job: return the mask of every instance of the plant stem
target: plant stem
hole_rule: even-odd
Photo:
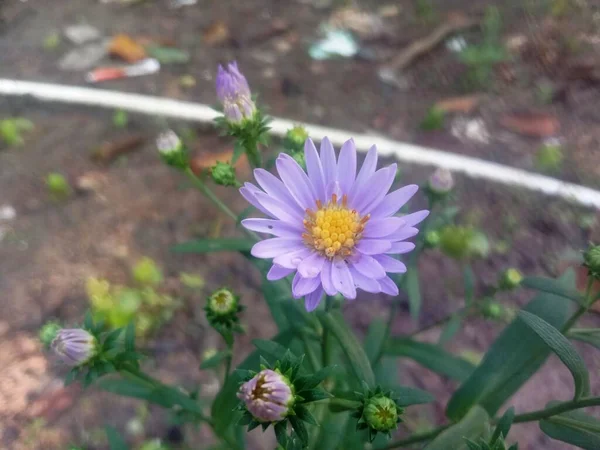
[[[385,446],[379,448],[376,450],[386,450],[405,447],[415,443],[430,440],[434,438],[446,429],[448,428],[453,424],[446,424],[448,425],[443,425],[432,430],[424,433],[416,434],[405,439],[393,442]]]
[[[409,334],[408,336],[413,337],[417,335],[436,327],[444,324],[450,320],[450,319],[456,315],[461,315],[466,313],[469,307],[462,307],[455,311],[430,324],[423,327]]]
[[[300,337],[304,345],[306,356],[307,354],[309,364],[311,365],[311,369],[316,372],[320,368],[320,364],[318,360],[317,356],[314,351],[310,344],[309,340],[305,332],[300,332]]]
[[[329,335],[328,328],[325,327],[323,330],[322,340],[321,344],[322,348],[322,366],[326,368],[329,364],[331,359],[331,353],[330,355],[331,349],[329,343]],[[327,295],[325,306],[325,312],[328,313],[331,311],[333,303],[333,297]]]
[[[591,406],[596,406],[600,405],[600,397],[592,397],[588,398],[564,402],[551,407],[518,415],[515,416],[513,423],[519,423],[542,420],[552,416],[573,410]]]
[[[346,410],[355,410],[360,406],[360,402],[347,399],[339,398],[332,398],[328,400],[329,406],[335,406],[339,411]]]
[[[210,200],[223,212],[231,218],[237,223],[238,217],[230,208],[217,197],[214,193],[201,179],[196,176],[190,168],[187,168],[185,171],[186,175],[190,178],[196,188],[200,191]]]

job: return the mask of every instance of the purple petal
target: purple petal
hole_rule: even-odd
[[[377,238],[386,237],[390,235],[400,229],[405,223],[403,219],[396,217],[386,217],[388,218],[376,219],[372,219],[367,222],[363,235],[368,238]]]
[[[338,160],[337,176],[340,186],[341,192],[346,194],[349,193],[355,180],[356,173],[357,159],[356,150],[354,142],[351,138],[343,144],[341,148]]]
[[[312,253],[308,248],[304,247],[303,248],[297,249],[281,255],[273,259],[273,263],[289,269],[297,269],[298,265],[307,257]]]
[[[294,278],[292,285],[292,292],[295,298],[300,298],[313,292],[320,286],[321,282],[318,277],[310,278],[304,278],[297,272]]]
[[[316,194],[310,181],[306,174],[298,164],[291,156],[282,153],[276,160],[276,164],[278,172],[283,182],[291,194],[296,200],[303,210],[315,208],[316,202]]]
[[[252,218],[250,219],[244,219],[241,223],[246,229],[262,233],[266,233],[281,237],[299,237],[303,234],[303,229],[287,223],[277,220],[258,218]]]
[[[269,217],[274,217],[274,215],[261,205],[259,201],[256,199],[255,194],[257,192],[262,192],[250,183],[245,183],[244,187],[240,188],[240,194],[252,205],[266,215],[271,216]]]
[[[386,272],[395,273],[405,273],[407,270],[406,266],[400,261],[396,259],[386,255],[376,255],[374,258],[377,260]]]
[[[327,137],[324,137],[321,142],[320,149],[320,157],[323,169],[324,175],[324,186],[327,188],[334,182],[336,181],[336,161],[335,152],[333,147],[330,141]],[[327,198],[332,194],[326,192]]]
[[[267,274],[266,278],[270,281],[274,281],[279,280],[286,277],[292,273],[293,273],[295,269],[286,268],[278,265],[274,264],[271,268]]]
[[[307,139],[304,146],[305,154],[305,158],[308,176],[311,181],[318,199],[322,202],[326,202],[325,181],[322,165],[316,149],[312,140],[311,139]]]
[[[370,256],[362,254],[358,254],[353,256],[350,260],[352,267],[365,276],[373,279],[377,279],[385,277],[386,273],[384,269],[377,260]]]
[[[387,217],[397,213],[400,208],[406,204],[414,195],[418,190],[418,185],[407,185],[385,196],[381,203],[372,211],[372,216],[381,217]]]
[[[310,278],[317,277],[321,272],[323,266],[325,262],[325,258],[317,252],[313,252],[313,253],[302,261],[298,266],[298,271],[302,277],[306,278]]]
[[[350,299],[356,298],[356,288],[349,269],[348,266],[344,260],[337,260],[332,263],[331,278],[333,284],[336,290],[340,292],[345,298]]]
[[[392,245],[390,241],[386,240],[374,239],[361,239],[356,246],[357,250],[366,255],[374,255],[383,253],[388,252]]]
[[[305,297],[305,307],[308,312],[310,312],[317,308],[324,294],[324,291],[322,287],[319,287]]]
[[[396,232],[386,237],[388,239],[391,241],[399,241],[407,239],[412,237],[418,234],[419,230],[417,228],[404,226]]]
[[[357,176],[354,184],[348,196],[349,202],[352,205],[356,196],[365,189],[365,184],[375,172],[376,167],[378,158],[376,146],[372,146],[369,150],[367,154],[360,170]]]
[[[422,210],[417,212],[403,216],[402,217],[405,221],[407,226],[411,227],[416,225],[423,221],[429,214],[429,210]]]
[[[332,263],[330,260],[326,260],[322,268],[321,275],[321,280],[323,288],[327,295],[333,296],[338,292],[332,282]]]
[[[305,210],[297,203],[289,192],[284,183],[272,174],[263,169],[255,169],[254,175],[259,185],[267,194],[292,208],[297,211],[300,215],[304,216]]]
[[[391,245],[390,249],[381,253],[396,254],[402,254],[407,253],[411,251],[415,248],[415,244],[410,242],[396,242]]]
[[[377,207],[389,190],[394,180],[396,172],[396,163],[389,166],[374,173],[366,183],[366,187],[362,191],[358,193],[355,199],[355,204],[350,205],[362,215],[366,215],[376,207]]]
[[[303,223],[303,217],[297,211],[286,204],[264,193],[258,192],[254,196],[259,203],[268,211],[271,216],[293,225],[298,225]]]
[[[251,252],[252,256],[259,258],[274,258],[281,255],[304,248],[304,244],[302,240],[298,239],[280,238],[278,237],[264,240],[257,243],[252,247]]]
[[[391,278],[387,277],[377,280],[380,285],[381,289],[381,292],[392,296],[396,296],[400,293],[397,286]]]
[[[366,276],[357,271],[354,267],[350,267],[350,271],[354,281],[356,288],[360,289],[367,292],[373,293],[377,293],[381,292],[380,286],[377,280]]]

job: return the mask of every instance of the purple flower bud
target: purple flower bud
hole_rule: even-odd
[[[62,358],[65,363],[71,366],[78,366],[84,364],[96,355],[97,351],[97,343],[96,338],[87,331],[83,329],[63,329],[58,332],[51,345],[54,352]]]
[[[454,186],[454,182],[453,177],[451,173],[448,169],[443,168],[439,168],[430,176],[429,181],[429,186],[432,191],[439,194],[445,194],[452,190]]]
[[[288,413],[290,408],[293,404],[294,400],[291,384],[287,378],[279,373],[269,369],[265,369],[260,372],[250,380],[242,385],[237,395],[245,404],[247,409],[256,420],[260,422],[276,422],[284,419]]]
[[[217,96],[223,105],[224,113],[227,119],[232,122],[238,122],[252,117],[256,109],[251,97],[251,92],[247,81],[243,74],[238,69],[236,62],[232,62],[225,68],[219,65],[216,81],[216,88]]]

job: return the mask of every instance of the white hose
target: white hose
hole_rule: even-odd
[[[377,145],[380,154],[390,156],[405,162],[446,168],[452,171],[462,173],[470,177],[485,179],[512,186],[525,188],[586,206],[600,208],[600,191],[541,175],[499,164],[439,150],[394,141],[380,136],[359,134],[353,132],[278,118],[273,118],[271,125],[271,133],[278,136],[284,136],[288,130],[295,125],[303,125],[311,136],[317,138],[328,136],[334,145],[338,146],[353,136],[357,149],[364,152],[373,144]],[[206,105],[179,101],[156,97],[90,88],[4,79],[0,79],[0,94],[12,96],[31,96],[42,101],[50,101],[126,110],[154,116],[163,116],[199,122],[210,122],[220,114]]]

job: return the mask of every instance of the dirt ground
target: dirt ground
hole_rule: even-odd
[[[215,65],[236,58],[271,114],[363,132],[369,131],[536,171],[535,154],[545,138],[557,137],[563,145],[565,160],[556,176],[592,187],[598,186],[600,128],[597,104],[600,96],[594,67],[600,67],[599,7],[590,1],[575,5],[558,18],[549,13],[552,2],[469,2],[462,0],[432,2],[436,17],[427,21],[420,20],[413,1],[360,2],[357,6],[384,18],[385,33],[360,39],[361,53],[353,58],[314,62],[306,51],[319,36],[319,27],[344,3],[311,0],[280,2],[263,0],[204,2],[174,10],[168,1],[150,1],[128,6],[90,1],[56,0],[51,8],[34,1],[0,0],[0,77],[83,85],[85,71],[62,71],[57,60],[77,46],[64,37],[51,50],[42,45],[49,36],[74,23],[87,22],[106,36],[122,33],[171,43],[190,52],[190,63],[163,66],[159,74],[103,83],[97,87],[213,103]],[[170,434],[167,417],[151,407],[141,437],[131,433],[131,418],[143,416],[139,403],[76,387],[62,388],[63,367],[43,353],[36,336],[41,323],[54,318],[71,325],[79,322],[86,308],[85,279],[94,276],[125,283],[129,269],[142,255],[154,258],[165,271],[167,289],[185,304],[148,344],[147,350],[157,361],[148,369],[163,380],[191,387],[200,384],[207,399],[219,388],[213,373],[197,370],[204,350],[221,344],[205,322],[202,310],[205,294],[227,283],[237,288],[248,308],[244,321],[249,330],[239,344],[237,358],[242,359],[254,337],[269,338],[275,331],[260,293],[260,276],[237,254],[201,256],[173,254],[169,247],[194,237],[236,235],[235,227],[157,158],[153,140],[158,131],[170,125],[188,137],[195,153],[203,162],[231,149],[231,143],[204,127],[154,118],[130,115],[126,129],[115,128],[111,111],[37,103],[31,100],[0,98],[0,119],[17,116],[27,118],[35,124],[21,149],[0,144],[0,206],[12,205],[17,216],[0,224],[0,447],[12,450],[63,449],[74,443],[88,449],[106,449],[101,430],[107,424],[125,431],[131,443]],[[456,191],[460,221],[482,227],[493,245],[490,257],[474,264],[481,294],[506,267],[516,267],[526,274],[558,275],[561,267],[600,233],[594,213],[532,194],[459,177]],[[496,67],[491,84],[475,91],[480,97],[478,105],[469,112],[450,112],[441,131],[425,132],[418,126],[429,108],[439,100],[473,93],[464,83],[465,70],[444,42],[400,73],[401,86],[392,86],[378,79],[378,68],[408,45],[431,32],[452,11],[480,19],[489,4],[497,4],[503,15],[503,42],[521,41],[534,50],[516,49],[508,61]],[[436,251],[425,254],[420,265],[424,303],[419,325],[430,324],[462,304],[461,272],[455,263]],[[572,393],[572,377],[557,359],[553,358],[510,402],[519,411],[537,409],[553,399],[567,399]],[[407,361],[401,361],[402,383],[431,391],[438,401],[432,405],[411,409],[408,424],[412,430],[442,422],[445,403],[456,385]],[[473,318],[448,348],[456,353],[482,353],[502,328],[499,323]],[[343,308],[348,319],[363,334],[372,318],[385,315],[390,300],[366,295]],[[138,149],[107,165],[90,158],[99,144],[135,134],[145,139]],[[570,448],[543,436],[536,425],[518,425],[510,433],[523,450]],[[59,203],[49,198],[43,179],[49,172],[60,172],[86,189]],[[522,111],[544,117],[533,136],[502,126],[505,116]],[[180,272],[200,274],[207,281],[204,293],[192,295],[177,282]],[[590,369],[593,392],[600,387],[599,362],[590,346],[580,349]],[[428,168],[402,166],[402,183],[422,182],[432,170]],[[485,125],[484,139],[473,139],[456,131],[460,124],[475,120]],[[206,448],[212,440],[207,430],[186,430],[191,448]],[[218,45],[208,43],[212,34],[206,29],[219,20],[229,29],[230,37]],[[543,82],[565,92],[552,102],[541,103],[535,87]],[[405,310],[394,324],[394,332],[401,335],[417,328]],[[234,191],[220,191],[237,212],[246,206]],[[511,305],[523,304],[532,293],[524,292],[501,299]],[[251,436],[252,448],[265,449],[271,445],[255,432]],[[481,38],[477,28],[458,34],[471,43]],[[182,87],[181,76],[193,75],[196,86]],[[588,73],[573,72],[579,61],[586,61]],[[421,335],[424,340],[435,340],[438,329]],[[242,166],[239,177],[249,179],[249,172]],[[116,63],[105,58],[96,66]],[[589,326],[598,325],[596,318],[589,317]]]

